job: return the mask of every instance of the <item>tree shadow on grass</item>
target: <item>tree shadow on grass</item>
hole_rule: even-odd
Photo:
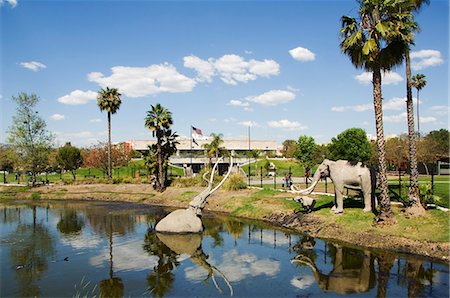
[[[344,209],[349,208],[359,208],[363,209],[364,207],[364,202],[362,198],[358,197],[354,196],[356,197],[349,197],[345,199],[344,200]],[[330,202],[326,202],[319,205],[318,206],[318,202],[312,211],[314,212],[323,209],[330,209],[333,207],[334,203],[334,197]]]

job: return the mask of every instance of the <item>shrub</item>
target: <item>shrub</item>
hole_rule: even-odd
[[[247,188],[247,184],[244,181],[244,177],[239,173],[234,173],[236,174],[231,174],[228,179],[224,182],[223,187],[224,189],[229,190],[238,190]]]
[[[131,177],[124,177],[123,179],[122,177],[122,182],[128,184],[132,183],[133,182],[133,178]]]
[[[118,184],[122,183],[123,179],[119,177],[114,177],[116,178],[112,178],[112,184]]]
[[[428,183],[424,185],[419,185],[420,195],[420,200],[422,204],[422,205],[427,206],[427,204],[434,204],[434,197],[432,191],[432,187],[430,183]]]
[[[33,192],[31,195],[31,199],[34,200],[40,200],[41,196],[40,198],[40,193],[38,192]]]

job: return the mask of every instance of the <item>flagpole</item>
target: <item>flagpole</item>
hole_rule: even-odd
[[[193,169],[192,162],[193,153],[192,150],[193,152],[192,137],[193,139],[192,132],[192,124],[190,127],[190,163],[191,169]]]

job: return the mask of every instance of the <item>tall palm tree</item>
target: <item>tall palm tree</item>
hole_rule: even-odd
[[[417,215],[424,214],[425,210],[420,202],[419,193],[419,185],[418,181],[419,175],[417,165],[417,158],[416,135],[414,123],[414,114],[412,92],[412,85],[410,61],[410,45],[414,43],[414,33],[419,30],[418,24],[414,20],[413,12],[418,11],[422,5],[429,2],[428,0],[409,0],[405,1],[401,11],[396,14],[400,25],[399,30],[401,33],[402,39],[406,42],[407,46],[405,50],[406,85],[406,96],[408,132],[409,142],[410,179],[409,198],[411,205],[407,212],[413,215]]]
[[[348,56],[355,67],[364,69],[373,73],[372,79],[378,154],[378,168],[380,187],[381,192],[380,199],[380,212],[377,217],[377,222],[390,223],[395,222],[394,216],[390,207],[390,200],[388,192],[386,160],[385,157],[385,142],[383,128],[381,77],[381,72],[390,70],[393,67],[402,63],[404,56],[406,45],[397,31],[399,20],[393,17],[393,13],[398,12],[398,1],[359,0],[360,7],[359,10],[360,20],[358,21],[354,18],[346,16],[342,16],[341,41],[340,45],[342,52]]]
[[[155,106],[152,105],[150,111],[147,111],[147,115],[145,119],[145,126],[151,130],[153,137],[157,137],[156,150],[156,164],[157,168],[156,187],[157,192],[163,192],[166,188],[164,168],[163,147],[163,141],[171,125],[173,124],[172,113],[161,105],[158,102]]]
[[[210,166],[211,164],[211,159],[214,155],[217,161],[219,154],[223,152],[225,148],[221,146],[224,142],[223,139],[223,135],[219,133],[220,134],[211,133],[210,137],[211,137],[212,141],[208,144],[203,145],[206,150],[206,153],[210,160]]]
[[[420,135],[420,130],[419,111],[419,94],[420,90],[424,88],[426,85],[427,84],[426,77],[424,74],[417,74],[413,76],[411,81],[412,87],[414,87],[417,91],[417,122],[418,126],[417,130],[419,137]]]
[[[119,109],[121,104],[121,95],[116,88],[112,88],[106,87],[106,89],[101,89],[98,93],[97,100],[97,104],[101,111],[107,111],[108,121],[108,177],[111,178],[112,176],[112,170],[111,147],[111,115],[116,113]]]

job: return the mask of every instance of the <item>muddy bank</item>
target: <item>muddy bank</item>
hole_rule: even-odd
[[[310,214],[299,214],[280,212],[275,212],[263,219],[272,224],[295,230],[311,236],[324,239],[337,241],[361,247],[386,250],[400,253],[420,255],[445,261],[449,261],[450,243],[423,242],[402,237],[387,235],[381,235],[376,233],[370,232],[351,233],[343,231],[338,225],[323,222],[320,217]]]
[[[272,195],[254,200],[250,203],[260,208],[256,211],[238,215],[249,218],[267,221],[274,225],[298,231],[314,237],[332,240],[367,248],[388,250],[402,253],[420,255],[445,261],[449,261],[449,254],[450,246],[449,242],[435,242],[414,240],[403,237],[381,234],[371,231],[358,232],[358,233],[346,231],[339,224],[323,220],[319,215],[313,213],[307,214],[295,213],[290,209],[286,209],[282,202],[287,194],[272,194]],[[189,201],[203,189],[196,187],[182,188],[170,187],[163,193],[157,193],[149,185],[141,184],[94,184],[90,185],[51,185],[15,192],[9,187],[0,186],[0,192],[3,198],[22,199],[30,199],[33,193],[38,193],[41,199],[50,199],[67,200],[74,199],[112,201],[120,201],[181,208],[187,208]],[[205,210],[219,212],[230,213],[249,204],[249,198],[259,191],[248,189],[234,192],[219,191],[210,198]]]

